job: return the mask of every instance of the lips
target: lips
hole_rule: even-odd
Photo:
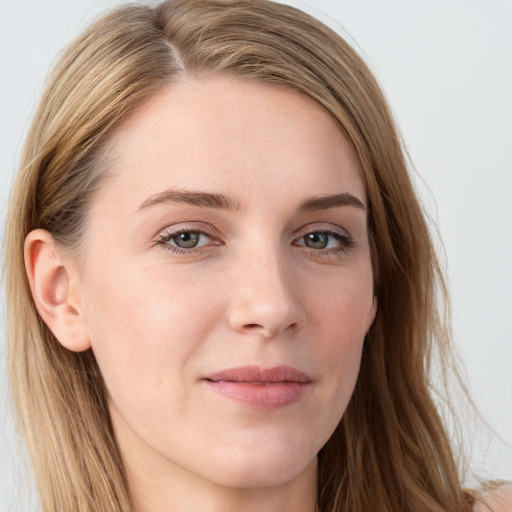
[[[263,369],[257,366],[247,366],[229,369],[210,375],[203,379],[212,390],[227,398],[240,402],[247,406],[262,409],[272,409],[287,406],[301,399],[311,384],[311,380],[303,373],[293,367],[282,365],[271,368]]]

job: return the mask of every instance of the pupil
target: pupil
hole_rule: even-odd
[[[311,233],[306,236],[306,245],[311,248],[322,249],[326,247],[328,243],[328,234],[320,232],[315,233]]]
[[[177,246],[181,248],[192,248],[196,246],[199,241],[199,234],[192,232],[187,232],[183,233],[180,233],[174,240]]]

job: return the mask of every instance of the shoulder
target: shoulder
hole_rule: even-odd
[[[481,494],[481,496],[473,508],[473,512],[512,512],[512,483],[507,483],[490,490],[484,490]]]

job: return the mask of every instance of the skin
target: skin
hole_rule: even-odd
[[[136,512],[315,511],[317,454],[341,420],[357,379],[364,338],[376,314],[366,210],[355,203],[312,209],[298,209],[307,199],[336,194],[349,194],[365,206],[366,198],[354,151],[328,113],[312,100],[283,86],[223,77],[196,79],[184,78],[145,103],[116,133],[108,150],[116,162],[111,177],[99,192],[90,211],[82,261],[76,261],[53,243],[50,235],[39,230],[30,234],[26,246],[27,268],[38,310],[61,343],[71,350],[93,349],[108,390],[112,421],[130,481]],[[291,404],[273,408],[261,408],[223,396],[210,388],[203,377],[222,370],[247,365],[269,368],[284,364],[302,371],[310,379],[305,392]],[[232,204],[230,209],[162,199],[168,190],[224,194]],[[177,250],[176,231],[201,232],[197,247]],[[319,236],[328,246],[314,245]]]

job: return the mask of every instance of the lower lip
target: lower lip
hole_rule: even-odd
[[[304,395],[310,384],[308,383],[289,382],[267,383],[255,383],[224,381],[206,381],[209,387],[219,394],[254,408],[263,409],[275,409],[289,405],[301,399]]]

